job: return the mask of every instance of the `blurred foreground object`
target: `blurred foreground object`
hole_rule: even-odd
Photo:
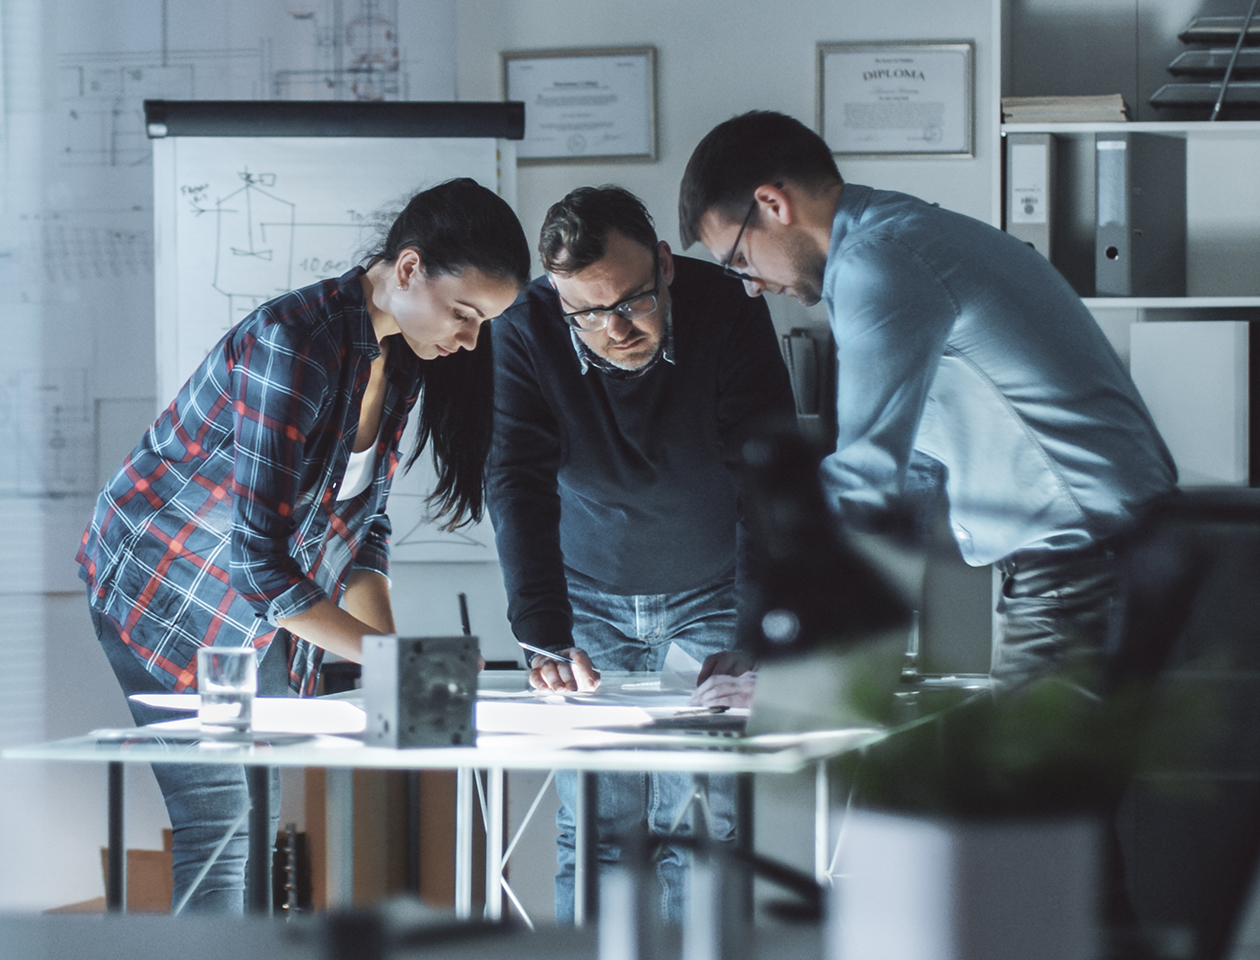
[[[894,572],[881,568],[851,540],[841,536],[824,500],[817,468],[822,453],[792,429],[784,428],[749,439],[743,448],[747,516],[752,534],[748,563],[749,577],[741,619],[741,646],[756,652],[760,665],[748,732],[824,729],[878,724],[887,717],[904,659],[912,619],[911,608]],[[899,554],[895,547],[883,552],[891,558]]]

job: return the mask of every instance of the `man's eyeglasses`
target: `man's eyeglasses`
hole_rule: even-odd
[[[649,291],[633,295],[608,307],[592,308],[563,314],[562,319],[571,326],[582,332],[596,332],[605,329],[614,314],[619,315],[628,321],[640,319],[653,313],[658,308],[659,274],[659,252],[654,257],[654,267],[653,274],[657,284]]]
[[[734,269],[731,264],[736,255],[739,245],[754,212],[759,204],[755,196],[742,222],[730,252],[720,265],[724,275],[743,281],[750,281],[755,282],[758,278]]]

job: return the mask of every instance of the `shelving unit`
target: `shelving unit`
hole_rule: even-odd
[[[1251,140],[1260,139],[1260,121],[1223,121],[1211,122],[1206,121],[1157,121],[1114,123],[1003,123],[1000,127],[1001,134],[1016,133],[1047,133],[1076,136],[1096,133],[1125,132],[1152,133],[1169,136],[1179,136],[1217,140]]]
[[[1176,41],[1167,30],[1201,12],[1193,0],[1136,0],[1129,10],[1154,33],[1140,31],[1126,44],[1116,1],[1100,0],[1094,35],[1080,48],[1067,49],[1052,40],[1063,27],[1039,0],[995,0],[995,35],[1001,47],[1000,95],[1060,95],[1123,92],[1137,121],[1098,123],[1003,123],[997,128],[1002,142],[1010,134],[1052,134],[1058,167],[1053,195],[1055,244],[1051,259],[1077,291],[1127,361],[1131,341],[1143,351],[1143,391],[1170,444],[1202,438],[1196,423],[1215,429],[1229,420],[1234,428],[1211,434],[1226,445],[1208,455],[1191,441],[1174,450],[1184,478],[1205,476],[1227,483],[1247,482],[1199,468],[1228,454],[1260,463],[1257,434],[1247,421],[1260,425],[1260,343],[1247,344],[1260,338],[1260,176],[1260,120],[1156,120],[1145,99]],[[1096,134],[1148,134],[1185,140],[1186,282],[1184,296],[1095,296]],[[995,150],[996,180],[1004,197],[1006,149]],[[1119,55],[1108,60],[1090,54],[1090,45],[1100,43],[1108,30],[1107,45]],[[1225,336],[1226,324],[1239,335],[1228,349],[1209,346]],[[1162,331],[1144,330],[1139,339],[1134,324],[1169,323]],[[1164,350],[1151,372],[1151,349]],[[1219,389],[1226,381],[1234,386],[1228,396]]]
[[[1260,308],[1260,296],[1195,296],[1193,297],[1083,297],[1083,302],[1091,309],[1133,309],[1144,310],[1250,308]]]
[[[1057,231],[1059,245],[1052,258],[1092,309],[1183,310],[1254,310],[1260,307],[1260,177],[1260,121],[1001,124],[1000,134],[1041,133],[1054,135],[1059,155]],[[1187,291],[1185,297],[1095,297],[1093,288],[1094,136],[1107,133],[1141,133],[1185,139],[1187,191]]]

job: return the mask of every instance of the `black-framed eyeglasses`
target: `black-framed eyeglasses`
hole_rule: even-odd
[[[737,252],[739,245],[754,212],[759,204],[755,196],[742,222],[730,252],[720,265],[723,273],[727,276],[744,281],[756,281],[757,278],[733,269],[731,264]]]
[[[660,285],[659,270],[659,251],[655,251],[653,274],[656,283],[651,290],[633,295],[607,307],[591,308],[562,314],[562,319],[572,327],[583,332],[597,332],[604,329],[614,314],[619,315],[628,321],[640,319],[653,313],[658,308],[658,294]]]

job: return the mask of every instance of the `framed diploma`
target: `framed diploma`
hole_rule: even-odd
[[[817,49],[817,131],[836,154],[858,157],[905,156],[971,157],[974,153],[974,44],[970,42],[910,42],[820,43]]]
[[[517,164],[617,159],[647,161],[657,160],[655,97],[655,47],[638,47],[509,52],[502,52],[504,98],[525,103],[525,136],[517,145]]]

